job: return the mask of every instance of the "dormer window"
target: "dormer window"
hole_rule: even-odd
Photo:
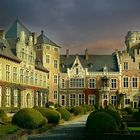
[[[103,67],[103,72],[107,72],[108,71],[108,67],[106,66]]]
[[[89,63],[89,67],[92,68],[93,68],[93,64],[91,63]]]
[[[128,70],[128,62],[124,62],[124,70]]]

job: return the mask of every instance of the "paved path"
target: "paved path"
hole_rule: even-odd
[[[79,140],[77,139],[81,140],[85,140],[86,138],[86,130],[85,125],[86,127],[86,122],[88,115],[84,115],[84,116],[78,118],[72,121],[68,122],[67,122],[64,124],[62,124],[55,128],[43,134],[34,136],[28,138],[28,140]]]

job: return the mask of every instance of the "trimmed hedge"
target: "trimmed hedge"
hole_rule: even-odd
[[[138,112],[138,109],[135,109],[131,107],[126,107],[125,110],[128,114],[133,115]]]
[[[136,114],[135,112],[135,116],[134,116],[136,120],[136,121],[140,122],[140,108],[139,110]]]
[[[87,112],[95,111],[95,107],[93,105],[89,105],[85,104],[81,106],[85,108],[86,108]]]
[[[48,119],[48,123],[53,123],[58,124],[61,118],[61,114],[57,111],[52,109],[47,109],[46,114],[46,118]]]
[[[108,107],[107,105],[105,109],[108,110],[117,111],[115,107],[116,106],[110,105],[108,105]]]
[[[57,111],[61,114],[62,118],[66,121],[70,119],[71,115],[70,113],[66,108],[62,107],[60,108],[58,108]]]
[[[12,119],[12,123],[19,126],[20,127],[28,129],[35,129],[40,127],[47,123],[47,120],[41,113],[34,109],[30,108],[25,108],[23,109],[22,109],[15,114]]]
[[[72,107],[71,112],[72,114],[73,112],[75,116],[79,115],[83,115],[84,113],[84,108],[83,110],[82,106],[78,106],[76,107]]]
[[[118,128],[117,124],[114,118],[109,115],[108,113],[104,112],[92,112],[88,117],[86,125],[87,130],[90,132],[96,133],[100,133],[113,132],[117,130]]]
[[[43,107],[42,107],[34,106],[36,107],[32,107],[41,113],[45,118],[47,113],[47,108]]]

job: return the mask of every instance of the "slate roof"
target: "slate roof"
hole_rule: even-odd
[[[78,56],[79,60],[80,60],[81,64],[84,68],[88,68],[88,71],[91,72],[99,72],[103,71],[103,67],[106,66],[107,66],[109,72],[117,72],[119,71],[117,61],[116,55],[112,54],[113,55],[89,55],[89,56],[88,60],[85,59],[85,55],[70,55],[69,56],[67,59],[66,55],[60,55],[60,71],[64,73],[66,73],[67,69],[67,68],[71,68],[76,58],[76,56]]]
[[[27,37],[30,35],[31,35],[31,31],[29,31],[17,18],[7,31],[5,35],[6,38],[18,38],[20,34],[21,30],[22,32],[23,30]]]
[[[9,45],[6,39],[4,39],[0,38],[0,56],[5,57],[9,59],[13,60],[17,62],[21,62],[21,60],[16,56],[15,56],[11,50]]]
[[[42,43],[47,44],[61,48],[59,47],[61,46],[59,46],[48,38],[48,37],[44,35],[43,31],[40,32],[42,33],[38,36],[37,41],[37,43],[42,44]]]

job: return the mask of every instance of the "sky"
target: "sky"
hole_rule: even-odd
[[[21,22],[28,28],[33,32],[37,32],[39,36],[41,30],[44,30],[45,34],[54,42],[61,46],[61,53],[64,54],[66,49],[69,49],[71,54],[79,54],[84,53],[85,49],[88,49],[90,54],[109,54],[115,51],[116,49],[121,50],[125,49],[125,36],[129,30],[133,31],[137,30],[140,31],[140,0],[0,0],[0,29],[7,29],[14,21],[18,17]]]

